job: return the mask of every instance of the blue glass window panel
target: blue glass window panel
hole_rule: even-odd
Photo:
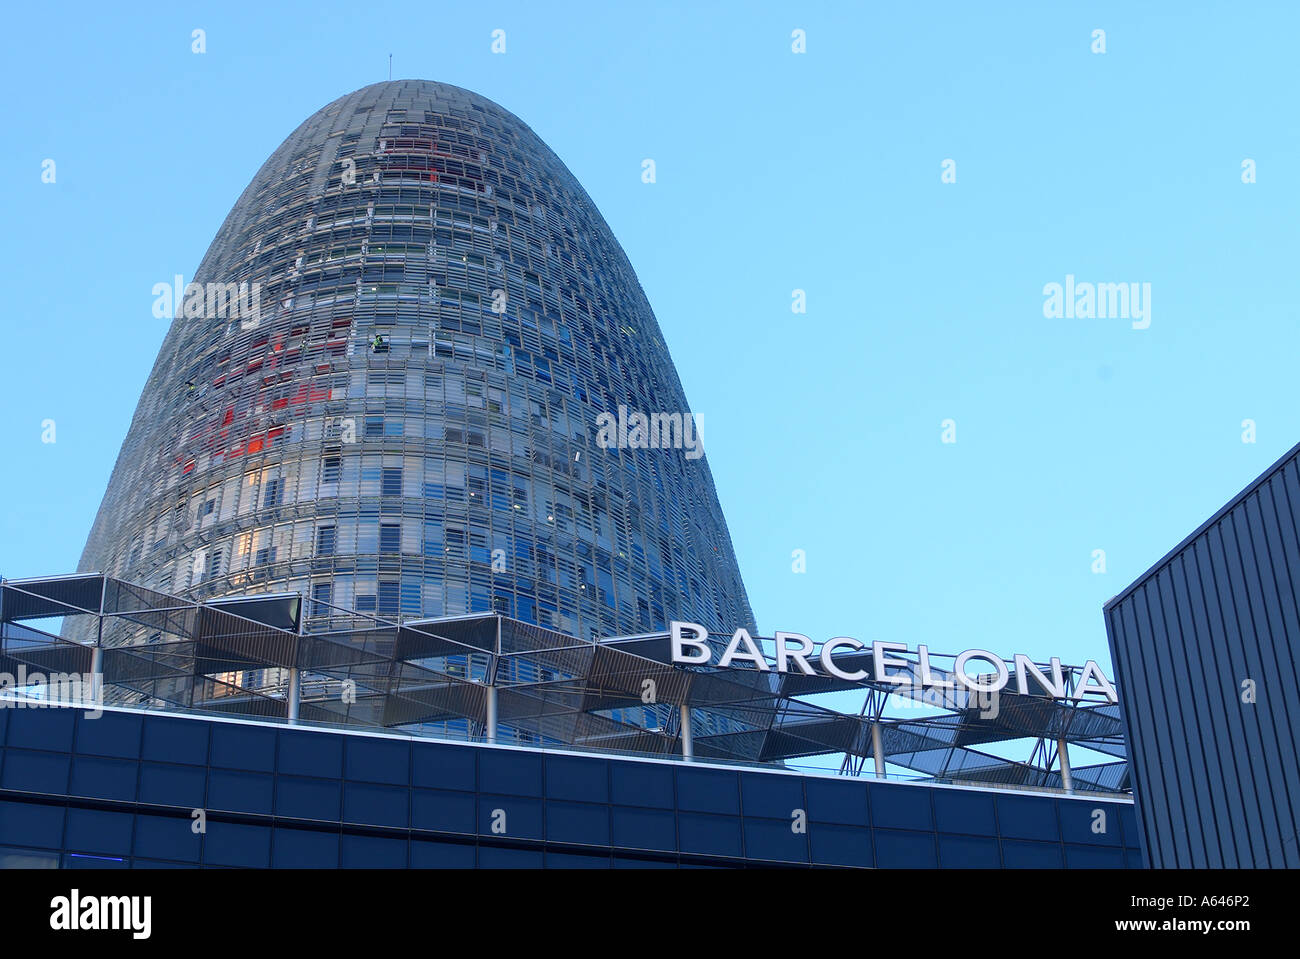
[[[68,810],[67,831],[64,846],[70,851],[101,854],[126,857],[130,855],[132,843],[133,817],[131,813],[74,808]]]
[[[2,750],[5,740],[8,721],[8,716],[11,710],[5,709],[0,709],[0,750]]]
[[[809,778],[805,782],[809,819],[818,822],[865,826],[870,822],[865,783],[845,782]]]
[[[273,838],[273,852],[272,865],[276,868],[339,868],[339,835],[335,833],[285,828],[275,828]]]
[[[407,827],[409,818],[409,789],[361,783],[345,782],[344,787],[344,818],[347,822],[386,826]]]
[[[62,807],[20,802],[0,801],[0,843],[12,845],[39,846],[54,848],[61,848],[65,812]]]
[[[827,865],[871,867],[874,863],[870,828],[833,824],[811,823],[809,829],[810,850],[813,863]]]
[[[470,747],[417,744],[413,745],[413,767],[414,785],[438,789],[449,789],[473,792],[477,787],[475,768],[476,749]]]
[[[932,795],[936,827],[943,832],[992,837],[997,835],[996,820],[992,794],[973,791],[961,791],[945,789],[934,789]]]
[[[204,860],[206,864],[255,868],[266,868],[269,863],[271,829],[267,827],[221,822],[215,822],[209,819],[203,845]]]
[[[543,839],[543,810],[541,801],[525,799],[513,796],[482,796],[479,800],[478,834],[514,838]],[[492,833],[493,812],[496,808],[503,810],[506,815],[505,821],[506,829],[504,833]]]
[[[616,806],[612,808],[612,825],[614,846],[632,849],[676,850],[676,824],[674,814],[667,811]]]
[[[934,829],[931,808],[931,789],[921,786],[869,784],[872,820],[875,825],[894,828],[925,830]]]
[[[133,858],[131,865],[132,869],[188,869],[193,867],[189,864],[178,862],[169,862],[160,860],[137,858]]]
[[[475,865],[475,849],[473,845],[412,840],[409,851],[411,868],[445,869],[449,868],[472,869]]]
[[[478,849],[478,868],[523,869],[533,869],[542,868],[543,858],[541,851],[484,846]]]
[[[766,820],[747,817],[744,822],[745,857],[752,859],[808,863],[809,852],[806,833],[793,832],[793,820]]]
[[[1130,869],[1140,869],[1145,868],[1144,858],[1141,851],[1137,849],[1125,848],[1125,855],[1126,867]]]
[[[405,840],[381,837],[345,834],[342,839],[342,864],[344,868],[405,868],[407,864],[407,844]]]
[[[1004,864],[1008,868],[1063,868],[1062,856],[1060,843],[1016,841],[1007,840],[1002,843]]]
[[[1030,797],[999,795],[997,801],[999,832],[1003,837],[1053,841],[1060,840],[1054,800],[1046,797]]]
[[[615,803],[624,805],[673,808],[674,800],[673,769],[670,765],[638,762],[613,762],[611,772],[612,798]]]
[[[694,811],[736,815],[740,812],[737,773],[728,771],[695,769],[677,769],[677,803],[679,809]]]
[[[1120,869],[1125,867],[1124,849],[1117,847],[1110,847],[1090,845],[1079,845],[1066,843],[1066,861],[1068,868],[1087,868]]]
[[[311,732],[281,731],[278,758],[278,770],[283,774],[331,779],[339,779],[342,772],[343,737]]]
[[[145,815],[137,815],[136,820],[134,850],[136,855],[153,859],[175,860],[193,863],[198,861],[202,837],[193,831],[193,820],[188,817],[169,817]]]
[[[211,748],[211,765],[251,771],[274,772],[275,764],[276,730],[240,724],[214,723],[212,727]]]
[[[480,789],[485,792],[527,796],[542,796],[542,756],[537,753],[509,750],[487,750],[480,754],[479,765]]]
[[[675,861],[657,860],[614,856],[613,861],[613,868],[620,869],[674,869],[678,866]]]
[[[880,868],[933,868],[937,866],[934,834],[930,832],[907,832],[884,829],[875,829],[876,865]]]
[[[410,772],[410,749],[408,743],[372,737],[350,737],[346,745],[346,779],[350,781],[361,781],[394,785],[408,785]]]
[[[548,756],[545,761],[546,771],[546,787],[548,798],[590,802],[607,802],[609,797],[608,780],[609,776],[608,761],[564,756]]]
[[[210,771],[208,794],[208,808],[212,809],[250,813],[269,814],[273,811],[274,777],[268,774],[218,769],[214,768]]]
[[[63,857],[63,869],[123,869],[130,868],[129,863],[125,858],[99,856],[91,854],[85,854],[69,853]]]
[[[142,718],[137,715],[105,711],[98,719],[90,719],[86,713],[81,713],[77,725],[76,752],[84,754],[117,758],[135,759],[139,757],[141,736]]]
[[[548,850],[545,854],[545,868],[552,869],[608,869],[612,867],[610,856],[585,855],[562,853]]]
[[[58,869],[60,862],[60,853],[53,850],[28,849],[13,847],[0,847],[0,870],[11,869]]]
[[[138,774],[138,763],[131,761],[77,756],[73,758],[70,791],[71,795],[108,799],[130,801],[135,799]]]
[[[601,845],[608,845],[610,840],[609,807],[603,804],[555,802],[546,803],[547,830],[546,835],[547,841]]]
[[[153,804],[183,806],[193,809],[205,806],[206,771],[201,767],[181,766],[144,762],[140,771],[140,801]]]
[[[688,813],[680,813],[678,819],[680,850],[683,853],[739,857],[742,853],[740,822],[737,817]]]
[[[15,747],[67,752],[71,752],[77,710],[64,708],[13,709],[8,731],[8,746]]]
[[[6,750],[3,772],[0,783],[4,788],[29,792],[64,794],[68,787],[70,758],[68,754],[35,752],[10,748]]]
[[[1119,805],[1119,819],[1122,825],[1122,838],[1125,846],[1140,849],[1142,844],[1135,806],[1131,804]]]
[[[743,813],[747,817],[759,817],[773,819],[789,819],[795,809],[805,809],[805,802],[802,777],[753,773],[745,773],[740,776]]]
[[[335,780],[312,779],[280,775],[276,784],[276,814],[281,817],[338,822],[341,810],[341,784]]]
[[[206,765],[208,758],[208,740],[210,724],[197,720],[156,717],[145,717],[142,747],[143,758],[174,763]]]
[[[1078,801],[1063,801],[1059,808],[1060,824],[1063,839],[1068,842],[1098,845],[1122,845],[1122,827],[1120,820],[1118,807]],[[1095,809],[1104,813],[1105,833],[1093,832]]]
[[[939,846],[940,865],[944,868],[1001,868],[1001,859],[999,845],[996,839],[964,835],[954,835],[940,834],[938,838]]]
[[[475,796],[471,793],[460,793],[442,790],[414,789],[412,797],[412,825],[419,829],[470,834],[475,832],[476,817],[475,812]]]

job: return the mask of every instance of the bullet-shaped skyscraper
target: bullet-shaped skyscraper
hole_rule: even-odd
[[[587,194],[552,151],[519,118],[480,96],[444,83],[403,80],[372,85],[340,98],[309,117],[266,161],[229,214],[192,280],[155,289],[176,313],[143,393],[79,566],[190,598],[297,591],[306,597],[307,627],[336,608],[393,620],[494,611],[586,639],[658,629],[679,618],[722,630],[754,624],[707,462],[680,442],[598,441],[600,414],[638,413],[663,425],[692,415],[651,308],[624,253]]]

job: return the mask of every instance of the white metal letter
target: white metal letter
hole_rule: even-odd
[[[718,666],[724,668],[730,666],[734,659],[752,661],[760,671],[768,671],[770,667],[762,653],[746,629],[742,627],[736,630],[718,662]],[[746,648],[744,652],[738,651],[741,644]]]
[[[872,645],[872,656],[875,673],[875,681],[880,682],[889,682],[900,685],[912,685],[910,677],[886,673],[886,667],[893,666],[907,667],[911,664],[906,660],[890,658],[884,655],[884,650],[893,650],[902,651],[906,650],[906,644],[875,641]]]
[[[868,673],[864,670],[858,670],[851,673],[842,670],[833,662],[832,654],[835,649],[842,647],[857,650],[864,649],[863,644],[856,640],[848,637],[839,637],[829,641],[822,646],[820,660],[824,670],[831,675],[846,681],[855,682],[866,678]]]
[[[696,664],[708,664],[712,651],[704,641],[709,636],[706,628],[696,623],[672,621],[670,625],[671,635],[671,658],[673,663]],[[698,652],[688,654],[683,651],[683,645],[689,646]],[[683,630],[692,632],[692,637],[683,636]]]
[[[814,652],[814,643],[809,637],[797,633],[777,631],[775,635],[776,665],[777,671],[783,673],[788,671],[788,660],[792,659],[798,666],[801,672],[806,675],[815,675],[814,671],[807,661],[806,657]],[[800,648],[796,650],[786,646],[787,640],[797,640]]]

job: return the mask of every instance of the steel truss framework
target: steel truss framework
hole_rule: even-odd
[[[666,756],[685,752],[697,759],[773,763],[823,756],[842,756],[841,771],[853,775],[888,763],[924,778],[1011,787],[1126,793],[1131,788],[1118,706],[1003,690],[994,701],[907,686],[733,667],[673,665],[667,632],[584,641],[541,627],[491,614],[397,623],[308,601],[297,594],[246,597],[203,603],[188,601],[97,574],[3,581],[0,587],[0,673],[102,674],[104,704],[228,713],[300,722],[348,725]],[[807,701],[807,696],[852,691],[865,698],[856,715]],[[1059,756],[1064,743],[1084,747],[1116,759],[1072,769]],[[899,697],[939,708],[941,715],[886,716],[886,703]],[[1019,740],[1034,744],[1026,762],[1011,761],[979,748]],[[870,650],[834,657],[841,670],[873,673]],[[62,617],[62,636],[24,625]],[[726,639],[715,635],[709,641],[720,652]],[[948,678],[951,673],[931,665],[932,676]],[[682,716],[691,718],[683,742]]]

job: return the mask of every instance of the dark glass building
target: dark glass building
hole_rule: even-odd
[[[1300,605],[1300,449],[1298,445],[1105,607],[1105,619],[1121,696],[1133,783],[1150,867],[1300,867],[1300,672]]]
[[[267,160],[229,213],[193,279],[168,291],[177,313],[150,374],[79,566],[190,599],[292,590],[313,599],[308,618],[327,619],[334,608],[399,620],[492,611],[584,639],[662,628],[675,617],[722,629],[752,624],[752,616],[708,466],[686,435],[676,448],[603,447],[597,429],[600,414],[692,417],[656,320],[628,260],[587,194],[552,151],[518,118],[479,95],[445,84],[407,80],[371,85],[334,101],[306,120]]]
[[[447,868],[764,866],[1125,868],[1141,866],[1131,800],[880,782],[767,769],[598,756],[506,746],[437,742],[383,734],[297,729],[235,719],[107,710],[98,718],[73,708],[0,710],[0,868],[341,867]],[[203,810],[204,830],[196,832],[194,810]]]

